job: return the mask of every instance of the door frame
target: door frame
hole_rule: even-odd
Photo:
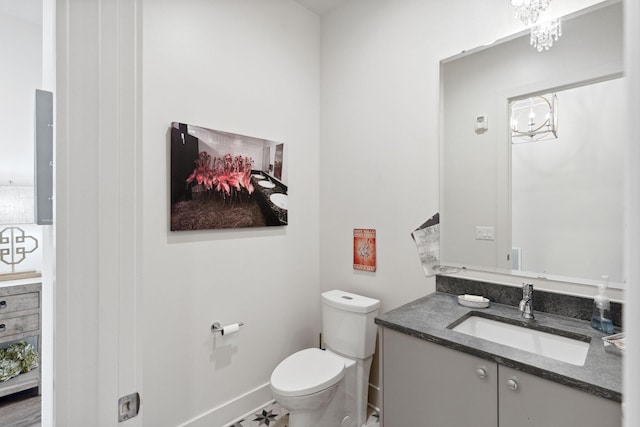
[[[56,2],[56,139],[55,182],[56,188],[55,271],[54,394],[53,408],[54,426],[90,425],[97,426],[118,426],[118,397],[142,391],[142,356],[140,335],[141,295],[141,113],[141,0],[61,0]],[[125,422],[131,426],[142,425],[142,415]]]

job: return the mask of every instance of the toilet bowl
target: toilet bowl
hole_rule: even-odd
[[[275,400],[282,406],[290,411],[289,418],[289,425],[293,427],[324,427],[349,426],[348,422],[351,418],[347,406],[346,388],[349,378],[353,378],[354,361],[344,358],[329,351],[315,348],[309,348],[293,354],[282,361],[274,370],[271,376],[271,387]]]
[[[374,321],[381,301],[337,290],[322,293],[322,328],[326,350],[311,348],[299,351],[284,359],[274,370],[271,377],[271,387],[274,398],[280,405],[289,410],[289,427],[361,427],[366,420],[367,390],[372,357],[375,351],[376,328]]]

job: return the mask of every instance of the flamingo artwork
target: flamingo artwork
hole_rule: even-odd
[[[288,167],[286,145],[280,142],[172,121],[170,132],[170,184],[170,231],[250,228],[288,225]],[[275,161],[281,169],[278,177],[270,174]]]
[[[219,158],[212,158],[206,151],[202,151],[194,162],[196,167],[186,180],[187,184],[201,186],[207,192],[213,190],[225,198],[234,196],[235,199],[240,198],[243,193],[249,196],[254,192],[254,188],[251,182],[251,172],[253,165],[253,161],[250,157],[234,156],[227,154]]]

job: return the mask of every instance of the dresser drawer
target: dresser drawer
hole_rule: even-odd
[[[39,292],[32,292],[21,294],[11,295],[0,297],[0,315],[7,313],[39,308]]]
[[[33,331],[37,331],[39,328],[39,314],[33,314],[31,315],[23,316],[1,320],[0,321],[0,338],[22,333]]]

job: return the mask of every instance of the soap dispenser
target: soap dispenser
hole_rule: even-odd
[[[599,293],[594,299],[594,303],[591,324],[592,327],[607,334],[613,334],[613,325],[610,312],[610,299],[605,295],[605,291],[608,285],[608,276],[602,276],[602,282],[598,284]]]

